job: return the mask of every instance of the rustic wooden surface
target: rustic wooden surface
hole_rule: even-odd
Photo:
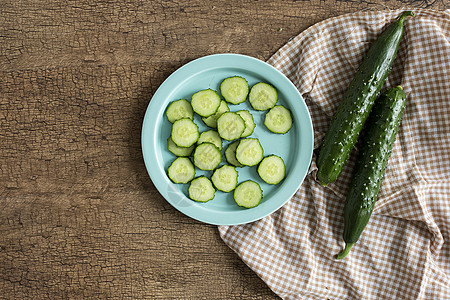
[[[170,206],[160,195],[149,179],[142,160],[140,144],[140,128],[144,113],[152,95],[167,76],[183,64],[204,55],[226,52],[246,54],[265,60],[292,37],[313,24],[330,17],[369,8],[425,7],[435,9],[448,9],[448,1],[317,1],[132,1],[83,1],[5,0],[0,5],[0,298],[11,299],[43,298],[226,299],[277,299],[276,295],[221,241],[216,227],[202,224],[183,215]]]

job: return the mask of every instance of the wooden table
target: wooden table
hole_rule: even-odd
[[[428,7],[434,9],[448,9],[448,1],[316,1],[99,1],[95,2],[81,1],[5,0],[0,7],[0,298],[13,299],[69,298],[204,299],[276,299],[276,295],[222,241],[215,226],[202,224],[181,214],[163,199],[150,180],[143,163],[140,145],[140,130],[145,110],[153,94],[166,77],[182,65],[201,56],[226,52],[241,53],[265,60],[291,38],[315,23],[327,18],[368,8]]]

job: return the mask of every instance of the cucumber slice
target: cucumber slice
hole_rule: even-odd
[[[208,142],[213,144],[220,150],[222,150],[222,140],[217,131],[213,130],[208,130],[210,131],[205,131],[201,133],[197,143],[199,145],[203,143]]]
[[[222,155],[218,148],[214,144],[206,142],[197,146],[194,152],[194,163],[199,169],[204,170],[213,170],[219,165],[222,160]]]
[[[211,178],[212,182],[217,189],[218,190],[225,192],[229,192],[235,189],[237,185],[238,173],[234,167],[227,165],[223,165],[223,166],[215,170]]]
[[[225,157],[228,163],[236,167],[244,167],[244,165],[243,165],[237,161],[236,156],[236,149],[238,146],[240,142],[240,140],[236,141],[235,141],[228,145],[227,149],[225,151]]]
[[[202,117],[202,121],[208,126],[212,128],[217,128],[217,119],[224,113],[230,111],[230,110],[226,102],[222,100],[216,113],[208,117]]]
[[[210,89],[206,89],[198,92],[193,95],[191,99],[191,104],[193,111],[203,117],[207,117],[215,114],[218,109],[220,105],[221,100],[218,94],[214,90]]]
[[[249,87],[247,82],[244,78],[237,76],[233,76],[235,77],[230,77],[223,80],[220,87],[220,91],[222,95],[226,101],[233,104],[237,104],[241,103],[245,101],[249,92]]]
[[[167,141],[168,145],[168,150],[178,157],[186,157],[191,155],[195,147],[195,145],[193,145],[189,147],[180,147],[176,145],[173,141],[171,137],[169,137]]]
[[[184,118],[193,119],[193,110],[191,105],[188,101],[184,99],[180,99],[171,103],[168,107],[166,111],[166,115],[169,121],[169,122],[173,123],[177,120]]]
[[[257,171],[262,180],[269,184],[273,184],[274,185],[280,183],[285,177],[285,165],[283,160],[280,156],[272,155],[264,158],[259,165]]]
[[[184,157],[178,157],[178,158],[174,160],[168,169],[168,177],[175,183],[187,183],[192,180],[195,176],[195,168],[191,161],[188,158]]]
[[[258,206],[261,201],[263,194],[262,190],[258,183],[252,180],[248,180],[238,185],[234,192],[234,199],[237,204],[242,207],[248,208],[252,208]]]
[[[172,126],[172,130],[171,137],[173,141],[177,146],[182,147],[190,147],[197,142],[199,137],[199,133],[198,126],[190,119],[184,118],[186,119],[181,119],[174,122]]]
[[[241,110],[236,112],[238,115],[242,117],[245,123],[245,127],[244,131],[241,135],[241,137],[246,137],[250,136],[253,132],[256,125],[254,121],[253,117],[249,111],[247,110]]]
[[[288,132],[292,126],[293,120],[292,122],[292,117],[290,111],[282,105],[276,105],[267,112],[265,118],[264,124],[271,132],[279,134],[284,134]]]
[[[232,112],[226,112],[218,118],[217,123],[217,127],[219,135],[224,139],[230,141],[235,139],[240,138],[245,129],[245,123],[242,117],[236,113]]]
[[[277,91],[274,87],[266,83],[261,82],[254,85],[250,91],[249,96],[249,101],[252,107],[256,110],[263,111],[274,107],[278,99]]]
[[[204,176],[200,176],[192,180],[189,187],[188,191],[189,195],[189,198],[195,201],[202,202],[208,202],[208,201],[213,199],[215,194],[215,190],[211,182],[208,178]]]
[[[244,165],[249,166],[253,166],[258,164],[263,158],[263,149],[258,139],[254,138],[248,138],[241,140],[239,144],[236,149],[236,158],[238,162]]]

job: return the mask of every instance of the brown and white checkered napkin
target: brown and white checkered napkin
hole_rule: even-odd
[[[316,168],[314,156],[308,175],[300,188],[286,205],[268,217],[246,225],[219,227],[221,237],[268,285],[276,294],[285,299],[450,299],[450,35],[450,11],[414,10],[416,17],[405,20],[405,32],[395,63],[386,83],[386,88],[401,84],[407,94],[407,105],[378,199],[370,221],[358,242],[344,260],[338,261],[333,258],[345,245],[342,239],[344,202],[355,158],[355,152],[337,182],[324,188],[315,179]],[[314,125],[315,145],[317,149],[345,90],[369,46],[386,26],[397,18],[403,10],[388,11],[363,11],[326,20],[311,27],[291,40],[267,61],[284,73],[298,88],[307,103]]]

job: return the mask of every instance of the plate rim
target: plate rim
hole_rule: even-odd
[[[304,181],[309,169],[312,160],[314,140],[313,126],[309,110],[302,96],[295,85],[279,70],[273,66],[259,59],[247,55],[232,53],[220,53],[200,57],[189,62],[181,66],[169,75],[159,86],[153,95],[146,109],[141,128],[141,149],[146,170],[153,184],[164,199],[176,209],[187,216],[201,222],[213,225],[237,225],[250,223],[261,219],[271,214],[279,209],[289,201]],[[151,164],[158,164],[158,160],[156,156],[157,152],[153,155],[147,156],[145,139],[151,138],[154,140],[158,135],[152,130],[149,137],[146,128],[152,123],[157,124],[157,118],[153,118],[154,122],[150,116],[155,109],[165,111],[165,108],[159,107],[156,99],[160,97],[167,98],[164,94],[166,89],[168,89],[171,82],[181,76],[184,78],[184,73],[193,73],[189,76],[194,76],[198,73],[190,69],[195,69],[197,65],[208,64],[212,63],[217,60],[232,60],[234,65],[230,64],[229,68],[237,68],[246,70],[245,66],[240,65],[236,65],[236,60],[247,62],[249,64],[256,64],[258,67],[265,68],[278,75],[278,80],[282,80],[294,90],[300,101],[295,106],[303,106],[304,113],[302,121],[302,126],[308,125],[309,129],[307,132],[310,136],[308,141],[302,140],[302,142],[309,142],[306,166],[300,174],[299,170],[295,170],[295,174],[296,178],[301,178],[293,191],[289,191],[289,195],[284,201],[277,201],[278,205],[268,205],[269,209],[262,211],[258,207],[237,212],[233,212],[236,216],[231,220],[224,218],[225,212],[215,211],[211,218],[211,210],[207,216],[203,213],[199,213],[194,209],[188,209],[191,207],[196,207],[203,204],[194,202],[183,195],[181,196],[192,202],[189,206],[184,207],[176,204],[167,194],[163,192],[163,185],[168,183],[174,185],[173,183],[158,179],[155,169],[159,170],[161,168],[151,168]],[[292,101],[286,100],[292,106]],[[288,189],[285,186],[283,190]],[[215,68],[218,66],[211,66]]]

